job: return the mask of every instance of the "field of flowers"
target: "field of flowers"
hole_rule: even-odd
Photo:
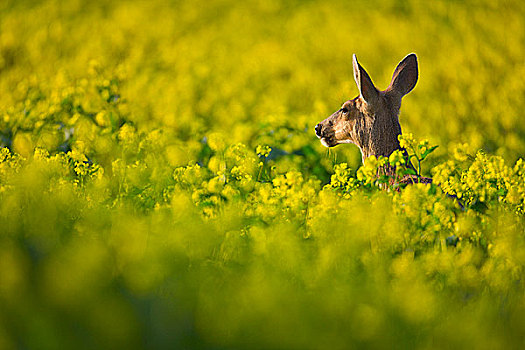
[[[217,1],[5,0],[0,2],[0,349],[42,349],[273,348],[280,349],[435,348],[517,349],[525,346],[525,143],[525,1],[446,1],[327,1],[317,0]],[[314,126],[358,93],[352,77],[351,55],[355,52],[379,88],[386,89],[396,63],[411,51],[419,56],[420,77],[416,88],[404,98],[400,118],[406,146],[420,175],[433,177],[434,183],[395,188],[376,176],[378,168],[387,161],[404,169],[396,153],[388,159],[370,158],[363,166],[358,148],[351,144],[325,149],[314,134]]]

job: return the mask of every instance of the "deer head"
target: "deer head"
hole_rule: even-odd
[[[353,58],[353,68],[354,78],[359,90],[359,96],[351,100],[344,102],[340,109],[315,126],[315,132],[324,146],[331,147],[344,143],[354,143],[361,149],[363,161],[370,156],[389,156],[394,150],[399,149],[398,135],[402,133],[399,121],[399,113],[402,97],[413,89],[418,79],[418,66],[416,54],[410,54],[401,61],[394,71],[391,82],[387,89],[383,91],[378,90],[365,70],[358,62],[354,53]]]

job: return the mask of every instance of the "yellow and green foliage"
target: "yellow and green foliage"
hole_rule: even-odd
[[[525,2],[519,1],[233,1],[0,0],[0,349],[268,348],[319,349],[377,348],[451,348],[504,349],[525,347],[525,105]],[[400,140],[414,166],[407,164],[402,151],[385,158],[370,157],[363,166],[356,146],[339,146],[327,152],[314,135],[314,126],[358,93],[352,78],[351,54],[356,53],[380,89],[388,85],[394,65],[409,52],[417,52],[421,75],[416,89],[404,98],[400,118],[405,134]],[[433,177],[433,184],[400,185],[402,176]],[[388,177],[380,169],[397,169]]]

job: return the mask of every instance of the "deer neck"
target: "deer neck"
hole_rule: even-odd
[[[373,155],[377,157],[382,156],[388,157],[394,150],[400,149],[398,137],[401,133],[401,128],[399,123],[398,114],[399,109],[396,111],[389,110],[388,113],[371,113],[365,114],[360,123],[356,125],[357,132],[356,139],[356,143],[361,150],[363,161],[367,158]]]

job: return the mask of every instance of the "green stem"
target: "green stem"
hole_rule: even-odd
[[[262,171],[262,170],[264,167],[264,161],[263,163],[260,167],[259,172],[257,178],[257,180],[255,181],[259,182]]]

